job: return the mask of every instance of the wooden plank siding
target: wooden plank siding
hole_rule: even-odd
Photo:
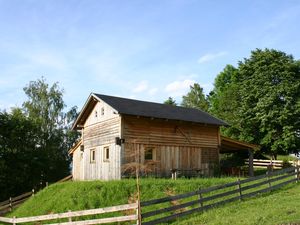
[[[216,126],[203,125],[177,121],[168,121],[160,119],[154,119],[130,116],[122,116],[122,136],[125,140],[124,151],[125,158],[123,160],[124,164],[136,161],[144,165],[144,153],[145,149],[150,147],[154,150],[153,154],[154,168],[154,173],[164,176],[169,176],[171,172],[171,169],[192,170],[206,170],[206,173],[212,173],[209,170],[210,165],[218,164],[219,160],[219,144],[220,140],[219,133],[219,128]],[[137,159],[137,155],[140,155],[139,159]]]
[[[120,137],[121,127],[121,118],[119,114],[115,113],[115,110],[105,103],[103,102],[97,102],[97,103],[91,112],[84,125],[82,133],[82,142],[84,146],[84,152],[80,152],[80,148],[76,149],[73,154],[73,161],[76,166],[74,167],[73,174],[75,180],[93,180],[97,179],[106,180],[121,179],[121,147],[115,144],[115,138]],[[105,156],[104,150],[107,146],[109,149],[109,160],[105,159],[104,154]],[[91,161],[91,151],[95,150],[95,160]],[[102,112],[104,108],[104,114]]]

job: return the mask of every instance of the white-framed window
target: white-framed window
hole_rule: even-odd
[[[96,150],[95,149],[91,149],[90,152],[90,163],[95,163],[96,161]]]
[[[144,156],[144,160],[152,160],[155,158],[153,156],[154,152],[154,148],[152,147],[147,147],[146,149],[145,147]]]
[[[104,107],[102,107],[101,110],[101,115],[104,115]]]
[[[103,149],[104,155],[103,160],[105,161],[109,161],[110,157],[110,150],[109,146],[105,146]]]

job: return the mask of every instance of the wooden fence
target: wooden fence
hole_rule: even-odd
[[[0,215],[4,215],[9,212],[18,207],[28,199],[35,194],[35,189],[31,189],[33,190],[30,192],[25,193],[15,197],[11,197],[7,200],[2,202],[0,202]],[[72,175],[70,175],[66,177],[56,182],[58,183],[67,181],[72,180]],[[48,184],[46,181],[46,186],[48,186]]]
[[[290,167],[279,171],[269,172],[267,174],[242,180],[238,179],[237,181],[217,186],[215,186],[187,193],[141,202],[141,211],[142,224],[149,225],[162,223],[193,213],[198,212],[233,201],[239,200],[276,189],[288,184],[299,180],[299,168]]]
[[[258,167],[262,167],[279,168],[283,168],[284,166],[284,161],[280,160],[267,160],[257,159],[253,159],[253,166]],[[288,161],[288,164],[295,166],[300,165],[299,161]],[[249,161],[247,158],[245,161],[246,166],[247,165],[249,165]]]
[[[59,222],[55,221],[52,223],[47,222],[47,224],[56,225],[83,225],[101,224],[117,222],[134,221],[138,222],[138,203],[134,203],[132,204],[128,204],[109,207],[103,208],[92,209],[80,211],[70,211],[63,213],[52,214],[46,215],[18,218],[14,218],[0,217],[0,222],[2,222],[15,225],[15,224],[33,222],[37,223],[37,222],[53,220],[58,220],[65,219],[64,223],[60,221]],[[91,219],[79,218],[85,216],[97,215],[116,212],[122,212],[126,211],[123,216],[117,216],[102,218],[95,219]]]
[[[224,184],[177,195],[140,202],[141,210],[139,210],[139,204],[137,203],[116,206],[104,208],[86,210],[45,215],[31,217],[17,218],[12,218],[0,217],[0,222],[13,224],[54,220],[64,219],[66,221],[60,222],[55,221],[51,224],[59,225],[58,224],[66,225],[97,224],[128,221],[136,221],[138,225],[141,222],[146,225],[158,224],[179,218],[189,214],[199,212],[234,201],[240,200],[277,189],[290,183],[299,181],[300,174],[299,171],[299,166],[274,171],[270,171],[266,174],[241,180],[237,178],[237,181]],[[111,217],[94,219],[81,218],[79,217],[116,212],[120,212],[125,211],[123,215]],[[142,221],[138,221],[140,217]]]
[[[34,195],[34,189],[30,192],[28,192],[23,194],[16,197],[11,197],[7,200],[2,202],[0,202],[0,215],[3,215],[13,210],[13,208],[17,208],[19,206],[29,198]]]

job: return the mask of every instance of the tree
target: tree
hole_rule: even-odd
[[[205,96],[203,92],[203,88],[197,83],[193,83],[195,84],[192,86],[190,86],[190,91],[186,94],[188,95],[183,96],[183,100],[180,106],[192,108],[196,108],[204,111],[208,111],[208,107],[209,105],[208,101]]]
[[[40,133],[39,137],[36,141],[36,143],[40,148],[40,153],[46,157],[43,160],[44,166],[41,172],[42,179],[48,181],[55,181],[69,174],[69,166],[70,160],[68,156],[68,150],[78,137],[77,133],[73,131],[70,131],[71,121],[75,119],[77,115],[77,108],[73,107],[70,111],[66,113],[64,112],[65,104],[62,97],[63,95],[63,90],[59,88],[58,83],[55,83],[50,87],[43,78],[36,81],[31,81],[24,89],[28,99],[23,105],[24,112],[40,129]]]
[[[164,104],[176,106],[177,104],[175,100],[171,97],[168,98],[168,99],[164,101]]]
[[[221,132],[225,135],[234,138],[239,138],[240,132],[239,113],[239,109],[238,111],[240,101],[239,90],[238,69],[231,65],[227,65],[222,72],[219,73],[215,79],[214,85],[214,89],[210,93],[208,97],[209,103],[210,103],[209,112],[213,115],[229,123],[230,127],[225,128],[221,128]]]
[[[278,153],[286,153],[298,151],[300,146],[300,119],[300,62],[294,60],[292,56],[280,51],[267,49],[263,50],[258,49],[252,52],[249,59],[245,59],[239,63],[238,74],[240,80],[239,84],[240,106],[239,110],[241,130],[240,138],[244,140],[260,144],[263,146],[264,150],[272,152],[275,158]]]
[[[0,190],[1,188],[0,196],[0,200],[4,200],[12,196],[18,195],[28,191],[35,187],[37,187],[40,181],[40,172],[43,166],[42,156],[36,143],[39,133],[39,129],[32,120],[26,117],[18,107],[10,113],[0,112]]]

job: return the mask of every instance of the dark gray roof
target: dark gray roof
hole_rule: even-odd
[[[220,126],[224,125],[225,126],[229,124],[221,120],[214,117],[207,113],[197,109],[175,106],[164,104],[149,102],[130,99],[111,96],[104,95],[100,94],[93,94],[111,106],[121,114],[140,116],[155,118],[167,119],[172,120],[178,120],[199,123],[216,125]]]

